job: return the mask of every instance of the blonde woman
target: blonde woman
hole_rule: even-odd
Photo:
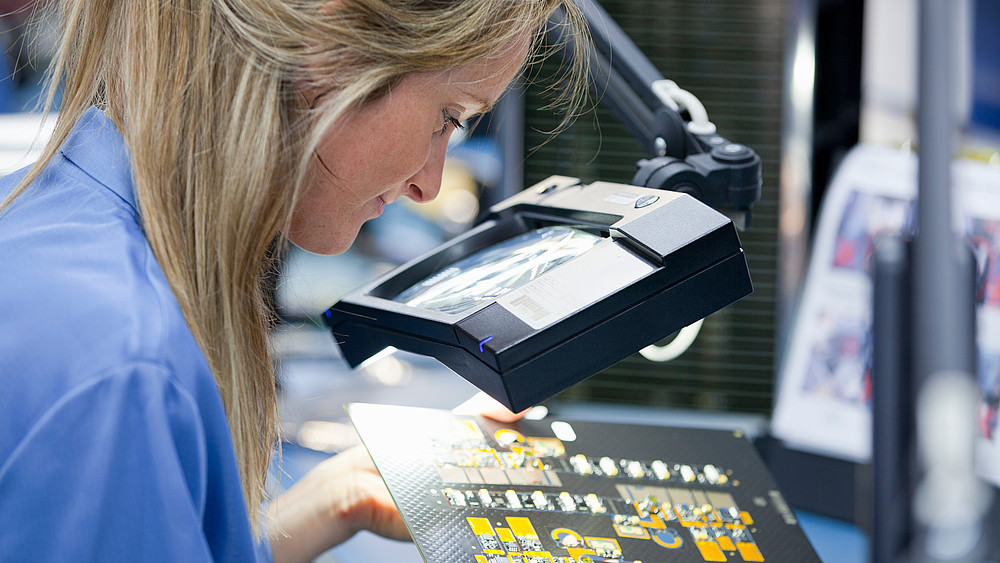
[[[308,560],[364,528],[397,539],[408,535],[364,452],[353,451],[333,457],[263,511],[263,484],[276,443],[275,383],[262,281],[273,267],[273,248],[287,239],[311,251],[337,254],[350,246],[361,225],[401,197],[427,202],[437,195],[448,136],[464,121],[489,109],[537,49],[544,21],[559,5],[578,23],[578,12],[570,0],[59,0],[63,38],[52,76],[62,84],[62,103],[55,135],[38,163],[0,182],[0,560],[191,561]],[[574,66],[566,77],[573,100],[583,83],[583,69]],[[574,22],[573,42],[578,49],[586,33]]]

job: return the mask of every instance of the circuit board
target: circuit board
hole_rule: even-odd
[[[503,423],[482,417],[454,415],[450,411],[353,403],[348,408],[350,417],[388,487],[424,560],[430,563],[621,563],[763,561],[806,562],[819,560],[755,449],[739,432],[542,419]]]

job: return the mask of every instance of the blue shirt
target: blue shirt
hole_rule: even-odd
[[[254,545],[227,420],[214,379],[143,233],[133,188],[127,148],[111,120],[92,107],[36,182],[0,215],[0,561],[234,561],[271,560],[267,542]],[[0,179],[0,199],[8,195],[24,172]]]

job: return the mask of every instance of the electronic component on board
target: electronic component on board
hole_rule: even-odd
[[[697,476],[694,471],[690,466],[686,465],[679,465],[678,469],[682,478],[686,482],[692,482],[696,480]]]
[[[518,510],[523,506],[517,493],[513,489],[509,489],[504,493],[504,497],[507,502],[507,506],[513,509]]]
[[[635,479],[639,479],[645,476],[646,472],[645,468],[640,462],[632,460],[634,461],[624,461],[625,465],[625,470],[629,477]]]
[[[576,503],[568,492],[562,491],[559,496],[559,503],[563,510],[569,512],[576,511],[577,507]]]
[[[604,456],[599,461],[599,466],[602,471],[604,475],[611,476],[617,475],[619,471],[616,463],[610,457]]]
[[[593,467],[589,460],[583,455],[580,454],[570,457],[570,463],[576,472],[583,475],[589,475],[593,473]]]
[[[713,484],[718,484],[723,483],[727,480],[725,475],[721,474],[717,468],[714,465],[708,464],[704,466],[702,470],[708,483]]]
[[[661,480],[665,480],[669,478],[671,474],[667,466],[663,461],[659,460],[652,461],[651,468],[657,479]]]
[[[590,493],[584,497],[585,503],[589,510],[594,513],[601,513],[606,512],[606,509],[601,501],[596,494]]]
[[[531,498],[532,504],[536,509],[543,510],[547,509],[549,507],[549,503],[547,497],[541,490],[537,490],[531,493]]]
[[[454,506],[463,507],[467,504],[464,493],[448,488],[443,490],[445,496],[449,503]]]

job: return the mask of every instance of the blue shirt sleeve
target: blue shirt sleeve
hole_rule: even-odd
[[[63,561],[210,561],[214,559],[202,523],[206,493],[206,444],[199,412],[193,398],[173,382],[162,366],[153,363],[133,362],[88,381],[63,396],[39,420],[0,469],[0,560]],[[270,559],[267,541],[257,546],[258,554]]]

